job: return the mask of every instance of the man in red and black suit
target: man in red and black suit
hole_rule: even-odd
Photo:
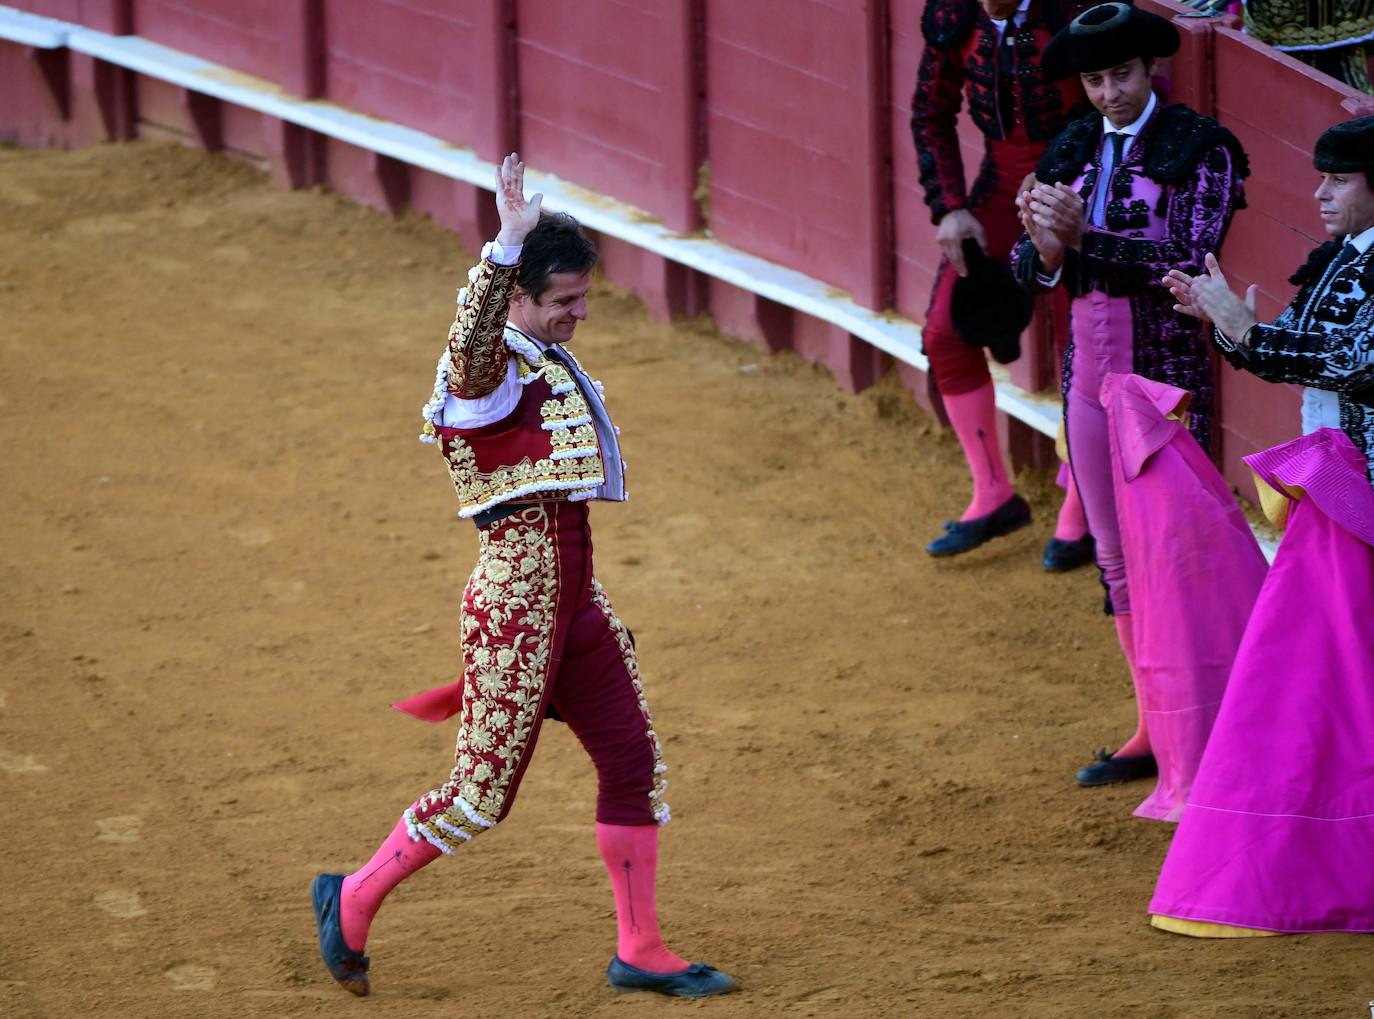
[[[973,498],[959,520],[947,522],[945,533],[927,545],[930,555],[955,555],[1030,523],[1030,508],[1011,486],[997,435],[993,387],[980,336],[961,337],[951,314],[956,279],[968,275],[964,244],[972,240],[989,257],[1005,265],[1021,231],[1015,201],[1022,180],[1033,171],[1044,148],[1081,110],[1084,99],[1078,82],[1048,82],[1041,69],[1041,55],[1054,34],[1070,21],[1075,9],[1069,0],[928,0],[921,25],[925,42],[913,103],[911,123],[921,182],[943,256],[923,331],[924,347],[947,414],[966,456],[973,482]],[[1091,540],[1072,488],[1055,535],[1046,549],[1046,569],[1067,569],[1092,560]],[[984,157],[972,186],[968,188],[957,132],[957,116],[966,93],[971,119],[985,138]]]

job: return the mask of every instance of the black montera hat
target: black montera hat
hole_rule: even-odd
[[[1017,281],[1010,268],[985,254],[975,240],[964,240],[963,249],[968,276],[959,278],[954,284],[950,310],[952,324],[964,342],[975,347],[986,347],[998,363],[1008,364],[1020,357],[1020,336],[1030,321],[1033,311],[1033,298]]]
[[[1047,46],[1042,61],[1044,75],[1051,80],[1059,80],[1075,74],[1102,70],[1125,63],[1137,57],[1146,59],[1172,56],[1180,47],[1180,34],[1172,23],[1163,17],[1143,11],[1119,0],[1092,7],[1080,14],[1066,27],[1058,32]]]
[[[1364,172],[1374,166],[1374,116],[1364,116],[1337,124],[1327,129],[1319,138],[1315,147],[1313,160],[1316,169],[1323,173],[1341,173]]]

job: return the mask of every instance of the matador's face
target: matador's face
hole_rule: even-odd
[[[1152,92],[1152,75],[1154,63],[1138,57],[1120,65],[1079,75],[1090,103],[1116,128],[1126,127],[1139,118],[1147,105]]]
[[[1315,194],[1324,228],[1331,237],[1355,236],[1374,225],[1374,195],[1369,178],[1362,172],[1338,173],[1323,173]]]
[[[548,285],[537,302],[521,289],[516,292],[513,310],[520,321],[516,322],[530,335],[541,342],[566,344],[572,339],[577,325],[587,317],[587,297],[591,287],[591,273],[556,272],[549,275]]]

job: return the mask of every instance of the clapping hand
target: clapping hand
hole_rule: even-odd
[[[1176,269],[1169,271],[1162,281],[1174,298],[1174,311],[1214,324],[1227,339],[1244,345],[1246,334],[1257,323],[1256,308],[1257,285],[1249,285],[1243,299],[1232,292],[1214,254],[1208,253],[1204,260],[1206,274],[1193,276]]]
[[[496,183],[496,204],[501,226],[496,241],[504,247],[521,245],[528,234],[538,223],[543,195],[537,193],[527,200],[524,195],[524,177],[525,165],[519,158],[517,153],[511,152],[503,161],[497,172]]]
[[[1023,191],[1016,200],[1022,225],[1039,253],[1042,265],[1050,272],[1056,272],[1062,265],[1066,249],[1080,247],[1085,226],[1083,199],[1076,191],[1064,184],[1049,185],[1033,181],[1030,187]]]

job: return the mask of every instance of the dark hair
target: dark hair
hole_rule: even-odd
[[[590,271],[598,262],[598,254],[594,243],[583,231],[578,221],[570,215],[561,213],[541,213],[539,222],[525,238],[517,280],[520,287],[537,303],[548,286],[551,274],[566,272],[581,274]]]

